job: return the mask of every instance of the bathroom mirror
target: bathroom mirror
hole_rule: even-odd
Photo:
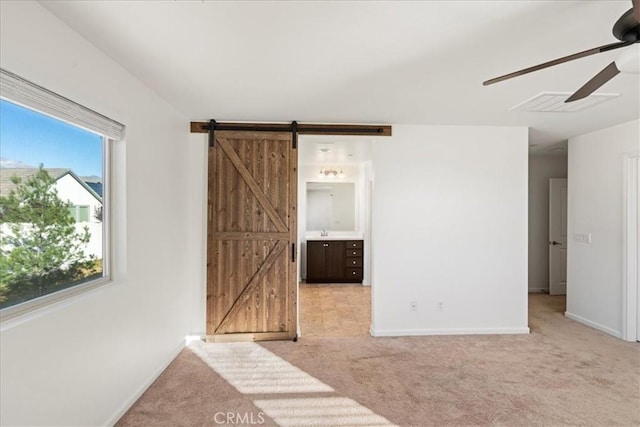
[[[355,203],[355,183],[308,182],[306,190],[306,227],[307,231],[355,231],[355,218],[356,214]]]

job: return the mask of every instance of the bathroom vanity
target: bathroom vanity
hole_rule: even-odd
[[[307,270],[306,283],[362,283],[363,277],[363,240],[349,240],[311,239],[306,241],[307,251]]]

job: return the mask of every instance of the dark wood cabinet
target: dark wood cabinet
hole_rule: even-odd
[[[361,283],[363,278],[363,241],[327,240],[307,240],[307,283]]]
[[[307,241],[307,282],[318,280],[326,275],[325,270],[326,247],[325,246],[326,242],[314,241]]]

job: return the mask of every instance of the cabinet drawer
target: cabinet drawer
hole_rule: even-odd
[[[361,281],[363,276],[362,269],[363,268],[347,268],[346,271],[346,275],[347,279],[351,279],[359,281]]]
[[[359,240],[361,241],[346,241],[346,248],[349,249],[362,249],[363,247],[363,241]]]
[[[361,257],[348,257],[350,258],[346,258],[346,267],[362,267],[362,262],[363,262]]]
[[[362,257],[362,249],[353,249],[347,248],[346,252],[346,256],[349,257]]]

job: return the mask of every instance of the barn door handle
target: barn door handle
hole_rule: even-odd
[[[291,246],[291,262],[295,262],[296,251],[295,248],[296,247],[295,243],[292,243]]]

